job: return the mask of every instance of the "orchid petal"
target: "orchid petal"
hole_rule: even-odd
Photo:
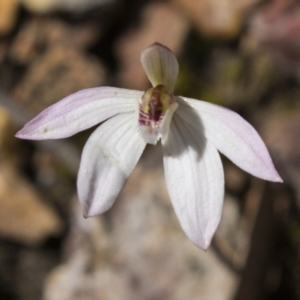
[[[181,97],[176,97],[179,104],[177,112],[186,122],[193,126],[198,132],[202,132],[209,141],[222,153],[243,170],[255,176],[267,180],[272,181],[283,182],[276,170],[267,149],[264,143],[254,128],[240,116],[236,113],[226,108],[213,104],[198,100]],[[195,114],[203,126],[204,130],[194,125]]]
[[[165,115],[162,120],[159,128],[160,130],[160,134],[162,139],[164,139],[168,134],[170,126],[171,121],[174,114],[178,107],[178,103],[172,103],[168,109]]]
[[[109,87],[100,87],[82,90],[67,97],[56,103],[45,110],[24,126],[16,135],[18,138],[35,140],[52,139],[56,139],[68,137],[93,126],[117,114],[136,110],[139,100],[142,96],[143,92]]]
[[[100,126],[95,131],[88,140],[84,148],[78,175],[77,183],[79,199],[83,208],[84,214],[87,218],[107,211],[113,204],[128,177],[137,163],[144,149],[146,144],[141,137],[138,130],[133,113],[126,114],[121,114],[110,119]]]
[[[207,249],[221,217],[222,207],[224,192],[224,177],[222,164],[218,153],[214,146],[207,141],[202,135],[198,133],[196,138],[190,125],[184,124],[179,116],[175,114],[173,118],[167,138],[162,141],[164,153],[164,164],[167,186],[173,206],[182,227],[187,236],[200,248]]]
[[[145,71],[153,87],[155,87],[160,84],[165,86],[168,91],[172,93],[174,89],[175,83],[177,79],[178,71],[179,68],[177,60],[173,53],[166,47],[156,43],[143,51],[141,57],[141,61]]]

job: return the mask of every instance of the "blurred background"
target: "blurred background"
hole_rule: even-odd
[[[289,300],[300,299],[300,36],[300,2],[296,0],[176,0],[162,1],[140,0],[0,0],[0,300],[179,300],[183,299],[222,300]],[[205,100],[225,106],[238,112],[256,128],[266,143],[277,169],[284,180],[284,184],[269,183],[248,175],[222,156],[226,180],[226,194],[222,219],[210,248],[205,252],[195,247],[182,232],[166,191],[160,146],[148,146],[140,161],[112,209],[100,217],[84,219],[76,197],[76,177],[82,148],[92,129],[65,140],[36,142],[17,140],[14,135],[25,123],[42,110],[66,96],[81,89],[104,85],[143,90],[150,86],[140,63],[141,51],[154,42],[162,43],[174,51],[180,63],[180,72],[175,94]]]

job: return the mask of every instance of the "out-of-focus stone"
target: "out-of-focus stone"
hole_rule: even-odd
[[[289,182],[293,187],[296,192],[299,208],[300,206],[300,187],[299,183],[300,177],[300,146],[299,142],[300,124],[300,108],[291,110],[281,108],[280,110],[269,113],[268,122],[264,122],[261,126],[261,131],[263,138],[275,161],[281,174],[286,182]],[[262,118],[264,120],[263,115]]]
[[[141,19],[142,21],[139,27],[125,34],[117,43],[115,49],[120,61],[120,72],[119,77],[120,85],[125,87],[139,89],[145,89],[149,84],[148,80],[142,67],[140,60],[141,52],[147,47],[156,42],[161,43],[170,48],[176,55],[180,52],[183,43],[189,29],[189,23],[171,4],[165,3],[151,3],[144,8]]]
[[[62,229],[62,223],[52,209],[44,204],[32,186],[17,174],[12,167],[2,162],[0,166],[0,235],[30,245],[35,245],[41,242],[50,235],[56,235],[60,233]]]
[[[51,48],[43,55],[37,58],[31,65],[30,69],[23,79],[17,86],[14,91],[13,96],[27,108],[30,112],[35,114],[68,95],[81,89],[103,85],[105,81],[105,71],[101,64],[96,58],[85,55],[73,48],[64,45]]]
[[[203,0],[199,1],[189,0],[173,0],[174,3],[185,12],[189,19],[191,19],[195,26],[206,36],[214,38],[231,39],[236,37],[241,31],[246,12],[255,4],[261,0],[241,0],[237,1],[233,0]]]
[[[0,0],[0,36],[9,33],[13,28],[15,24],[17,17],[18,5],[18,1],[16,0]]]
[[[269,2],[264,6],[258,10],[256,14],[251,18],[249,26],[249,35],[246,40],[246,45],[251,48],[257,48],[257,46],[262,46],[267,48],[274,57],[274,61],[280,66],[281,72],[294,73],[300,77],[300,39],[299,35],[300,27],[300,3],[296,0],[274,0]]]
[[[134,171],[113,208],[106,214],[97,218],[83,219],[81,210],[77,209],[65,253],[66,260],[65,264],[54,270],[48,278],[46,285],[44,300],[80,300],[84,294],[88,299],[99,299],[99,295],[106,295],[102,298],[117,300],[146,299],[156,299],[173,300],[190,299],[223,300],[231,298],[234,293],[237,282],[236,275],[225,266],[211,247],[206,253],[192,244],[185,235],[180,227],[169,199],[165,185],[164,173],[162,167],[146,167],[147,159],[143,158],[141,162]],[[146,155],[154,156],[150,148]]]
[[[46,19],[34,18],[27,22],[13,43],[10,50],[10,58],[18,63],[25,64],[29,64],[28,70],[21,80],[16,86],[13,92],[13,96],[26,107],[32,114],[36,114],[48,106],[68,95],[81,89],[103,85],[105,81],[105,71],[101,63],[95,58],[83,53],[82,49],[88,46],[98,36],[98,32],[95,27],[91,24],[82,25],[73,27],[55,19]]]
[[[73,12],[83,11],[88,10],[101,5],[115,2],[115,0],[84,0],[86,1],[78,0],[66,0],[62,1],[60,0],[19,0],[20,2],[24,4],[26,8],[33,12],[38,13],[47,13],[52,12],[57,10],[61,10]]]
[[[280,110],[280,111],[273,113],[269,115],[268,122],[264,123],[262,129],[262,134],[267,145],[269,147],[279,163],[281,162],[286,163],[300,167],[299,163],[300,153],[299,151],[300,147],[299,143],[300,123],[300,110],[284,111]]]
[[[30,62],[39,55],[41,54],[41,50],[50,47],[65,45],[79,49],[85,48],[91,45],[99,36],[100,29],[92,24],[84,24],[71,26],[57,19],[49,18],[33,18],[25,23],[14,40],[10,49],[10,57],[14,62],[25,64]]]

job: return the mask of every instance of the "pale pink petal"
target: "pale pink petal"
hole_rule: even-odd
[[[128,177],[137,163],[144,149],[146,144],[141,137],[138,130],[136,120],[133,116],[134,112],[115,116],[104,123],[94,132],[88,140],[84,148],[77,180],[78,193],[79,199],[86,217],[93,216],[107,211],[113,204]]]
[[[46,109],[23,127],[16,135],[18,138],[35,140],[52,139],[56,139],[68,137],[80,131],[87,129],[117,114],[136,110],[138,106],[138,102],[144,92],[108,87],[99,87],[82,90],[67,97]]]
[[[178,73],[178,69],[179,69],[177,60],[173,53],[166,47],[156,43],[143,51],[141,57],[141,61],[145,71],[153,87],[155,87],[160,84],[165,86],[169,92],[173,92]]]
[[[236,113],[226,108],[203,101],[181,97],[176,97],[179,104],[177,113],[197,131],[203,133],[208,140],[222,153],[243,170],[255,176],[267,180],[281,182],[283,181],[278,174],[273,164],[272,160],[264,143],[254,128],[240,116]]]
[[[211,144],[199,133],[195,135],[190,125],[184,123],[175,112],[168,135],[163,141],[164,159],[164,166],[167,186],[171,200],[182,227],[187,236],[200,248],[207,249],[220,220],[222,209],[224,193],[224,177],[222,164],[218,153],[214,146]]]

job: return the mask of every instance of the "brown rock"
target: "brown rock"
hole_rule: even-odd
[[[272,152],[276,158],[279,163],[287,163],[291,165],[299,166],[299,162],[300,154],[299,149],[300,115],[300,111],[295,110],[291,111],[287,110],[285,111],[281,110],[271,114],[267,120],[262,127],[262,133],[265,139],[266,144],[270,147]]]
[[[17,17],[18,5],[18,1],[16,0],[0,0],[0,36],[9,33],[13,28],[15,24]]]
[[[203,34],[209,37],[216,38],[231,39],[236,37],[239,33],[241,31],[244,20],[245,14],[250,7],[261,0],[242,0],[238,1],[232,0],[203,0],[199,1],[189,0],[172,0],[177,6],[184,11],[188,17]]]
[[[250,21],[249,28],[250,34],[249,39],[254,47],[260,46],[267,48],[270,53],[274,56],[274,60],[277,65],[278,63],[282,71],[290,73],[294,73],[298,76],[300,64],[300,42],[299,38],[300,24],[300,3],[296,0],[274,0],[269,2],[256,12]]]
[[[43,1],[41,0],[21,0],[20,2],[29,10],[36,13],[43,13],[47,12],[52,11],[54,10],[55,4],[56,1],[48,0]]]
[[[26,6],[26,8],[35,13],[47,13],[52,12],[57,10],[74,11],[82,11],[90,9],[94,7],[112,2],[114,2],[114,0],[87,0],[83,1],[79,0],[67,0],[63,1],[57,0],[18,0],[21,2]]]
[[[10,239],[13,239],[26,244],[33,245],[37,244],[41,242],[50,235],[56,235],[60,233],[62,229],[62,223],[52,209],[44,204],[32,186],[18,175],[10,166],[2,162],[0,168],[0,235]]]
[[[271,112],[267,118],[268,122],[264,122],[261,126],[262,135],[266,143],[279,170],[279,172],[283,177],[285,182],[290,183],[296,192],[298,205],[300,208],[300,188],[299,184],[300,176],[300,146],[299,142],[300,122],[300,113],[299,108],[291,110],[281,108],[280,110]]]
[[[57,235],[61,233],[63,228],[63,224],[54,211],[48,206],[44,202],[38,194],[33,186],[22,177],[15,169],[21,164],[24,159],[24,148],[21,146],[22,142],[14,137],[17,130],[11,118],[10,114],[7,110],[0,106],[0,236],[32,246],[39,244],[48,237],[53,235]]]
[[[147,47],[156,42],[161,43],[168,47],[177,54],[179,53],[189,28],[189,24],[185,18],[170,4],[164,3],[151,3],[143,10],[141,18],[142,22],[140,26],[124,35],[118,42],[115,49],[120,61],[121,69],[119,76],[120,84],[125,87],[136,89],[144,89],[149,86],[149,82],[141,65],[140,60],[141,52]]]
[[[55,18],[36,18],[38,17],[30,19],[24,24],[14,40],[10,49],[10,58],[17,63],[25,64],[29,63],[38,56],[42,54],[41,49],[65,45],[80,49],[88,47],[99,35],[100,29],[92,24],[84,24],[71,26]]]

